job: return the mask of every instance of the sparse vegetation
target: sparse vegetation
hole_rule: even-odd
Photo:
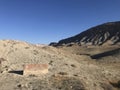
[[[120,80],[116,82],[110,82],[110,83],[113,87],[118,88],[120,89]]]
[[[31,47],[25,47],[25,49],[29,49]]]
[[[34,55],[40,54],[39,53],[37,50],[33,50]]]
[[[105,90],[113,90],[113,88],[110,84],[102,83],[101,82],[101,87]]]
[[[53,86],[54,87],[57,89],[62,90],[86,90],[82,82],[81,81],[81,80],[71,77],[55,77],[53,83],[54,81]]]
[[[5,47],[8,45],[4,44],[2,45]]]
[[[49,63],[49,65],[52,65],[53,61],[51,60]]]
[[[66,72],[60,72],[57,74],[62,75],[68,75],[68,73]]]
[[[76,77],[79,75],[75,74],[73,75]]]
[[[105,32],[104,27],[100,28],[98,28],[98,26],[96,31],[96,26],[95,28],[91,28],[91,30],[85,31],[85,34],[78,34],[77,36],[66,39],[61,41],[57,43],[52,43],[55,48],[50,46],[38,45],[29,44],[24,42],[19,42],[7,40],[0,40],[0,54],[2,58],[0,60],[0,73],[0,85],[0,90],[54,90],[120,90],[120,54],[119,50],[114,52],[114,50],[116,50],[120,48],[118,44],[119,41],[120,43],[120,28],[117,32],[111,28]],[[26,74],[23,74],[25,70],[25,65],[28,64],[47,64],[47,70],[42,67],[38,67],[37,69],[33,69],[33,67],[29,67],[28,71],[32,69],[38,73],[40,73],[39,72],[35,70],[40,70],[42,71],[40,72],[45,74],[36,75],[32,75],[36,73],[35,72],[31,73],[27,76]],[[101,52],[104,57],[98,56],[101,58],[91,58],[91,56],[97,55],[101,54]],[[108,39],[112,40],[113,45],[109,45],[107,41]],[[109,56],[104,54],[104,52],[108,52]],[[99,29],[101,29],[100,32],[102,31],[101,35],[98,30]],[[106,28],[107,27],[106,25],[102,25]],[[87,38],[83,37],[87,35]],[[5,60],[7,61],[5,62],[1,62]],[[112,80],[118,80],[116,81],[110,81]],[[89,33],[93,33],[92,32],[94,33],[89,35]],[[114,25],[116,24],[111,24]],[[117,40],[116,38],[117,35]],[[103,41],[102,43],[100,42]],[[104,44],[106,43],[107,45]]]
[[[70,66],[75,68],[77,66],[73,64],[70,64],[72,65]]]

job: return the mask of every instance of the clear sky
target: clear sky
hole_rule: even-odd
[[[53,41],[57,41],[61,39],[69,37],[79,33],[87,29],[102,23],[114,21],[119,21],[120,19],[120,0],[0,0],[0,39],[9,39],[26,41],[31,43],[35,43],[48,44]]]

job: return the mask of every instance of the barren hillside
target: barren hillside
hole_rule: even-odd
[[[1,65],[0,84],[0,90],[119,90],[120,84],[119,86],[120,77],[120,73],[119,69],[120,69],[119,63],[113,62],[115,63],[109,63],[98,62],[94,59],[93,61],[90,56],[83,54],[85,55],[81,55],[69,52],[66,50],[60,48],[56,48],[49,46],[42,46],[34,45],[24,42],[9,40],[1,40],[0,43],[0,53],[2,61]],[[24,65],[28,64],[48,64],[49,68],[48,69],[48,73],[39,76],[35,75],[31,75],[27,76],[23,74],[24,66]]]
[[[69,45],[72,44],[87,45],[102,45],[106,44],[109,45],[120,44],[120,21],[116,22],[111,22],[100,25],[97,26],[89,29],[79,34],[69,38],[61,40],[57,43],[52,43],[49,45],[58,46],[65,45],[65,44]]]
[[[119,46],[120,36],[120,22],[116,22],[112,23],[107,23],[90,29],[82,33],[70,38],[62,40],[57,43],[52,43],[51,45],[53,46],[42,45],[36,45],[25,42],[20,41],[8,40],[0,40],[0,90],[120,90],[120,50]],[[58,46],[56,47],[52,47],[54,46]]]

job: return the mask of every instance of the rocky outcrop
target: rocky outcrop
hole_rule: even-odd
[[[56,44],[54,43],[55,44],[51,44],[49,45],[57,46],[66,45],[70,45],[71,43],[82,45],[105,45],[103,44],[107,45],[105,44],[109,45],[120,44],[120,21],[116,22],[111,22],[100,25],[89,29],[79,34],[69,38],[61,40]]]

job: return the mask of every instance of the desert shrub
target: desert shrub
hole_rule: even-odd
[[[6,59],[2,58],[0,58],[0,73],[4,72],[2,70],[2,62],[4,61],[8,61]]]
[[[67,65],[69,64],[65,63],[66,66],[69,66]]]
[[[25,49],[29,49],[31,47],[25,47]]]
[[[79,75],[77,74],[72,75],[76,77]]]
[[[23,86],[20,84],[18,84],[17,87],[20,88]]]
[[[50,88],[50,87],[47,81],[43,80],[36,80],[29,82],[28,87],[29,89],[26,90],[53,90],[48,88]]]
[[[49,65],[52,65],[53,61],[51,60],[49,63]]]
[[[112,85],[104,83],[101,83],[101,87],[105,90],[113,90],[113,89]]]
[[[33,77],[38,77],[36,75],[32,74],[31,74],[28,76],[32,78]]]
[[[8,50],[8,54],[10,54],[14,52],[14,50],[10,50],[9,52]]]
[[[2,45],[5,47],[8,45],[4,44]]]
[[[60,72],[57,74],[62,75],[68,75],[68,73],[66,72]]]
[[[120,89],[120,81],[118,81],[118,86]]]
[[[73,64],[70,64],[72,65],[70,66],[75,68],[77,66]]]
[[[82,81],[77,78],[69,77],[58,77],[52,80],[55,80],[53,81],[53,85],[52,85],[55,89],[56,87],[56,90],[59,90],[57,89],[61,90],[86,90],[82,82],[80,82]]]
[[[39,53],[37,50],[33,50],[34,55],[40,54]]]
[[[118,88],[120,89],[120,81],[116,82],[110,82],[110,83],[113,87]]]

